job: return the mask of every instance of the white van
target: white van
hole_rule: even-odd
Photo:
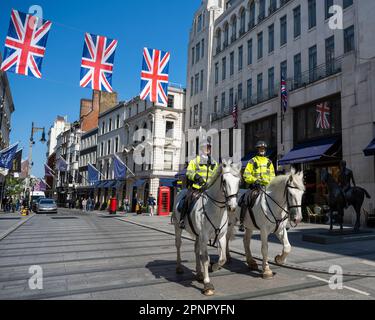
[[[45,192],[37,191],[35,191],[31,193],[31,207],[34,212],[36,210],[36,206],[40,199],[45,199],[46,197]]]

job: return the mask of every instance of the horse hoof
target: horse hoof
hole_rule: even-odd
[[[271,271],[267,271],[263,273],[263,279],[266,280],[272,280],[274,276],[273,277],[273,272]]]
[[[203,274],[198,274],[196,275],[196,279],[199,283],[203,283],[204,279],[204,278]]]
[[[218,271],[222,269],[221,268],[219,264],[212,264],[210,269],[212,270],[209,270],[213,273]]]
[[[281,265],[280,266],[284,264],[284,263],[281,256],[279,255],[275,258],[275,262],[277,265]]]
[[[259,271],[259,267],[257,263],[255,262],[250,262],[249,264],[248,262],[249,269],[252,271]]]
[[[176,274],[180,275],[184,274],[184,271],[182,267],[177,267],[176,270]]]
[[[213,285],[212,284],[208,284],[206,285],[205,286],[205,287],[203,291],[203,294],[208,297],[214,296],[215,294],[215,290]]]

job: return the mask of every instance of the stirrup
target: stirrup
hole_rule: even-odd
[[[180,221],[179,225],[180,229],[185,230],[186,228],[185,221]]]
[[[244,233],[246,230],[244,224],[240,224],[239,229],[240,232]]]

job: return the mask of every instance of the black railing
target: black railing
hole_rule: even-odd
[[[260,94],[256,94],[244,99],[243,104],[243,110],[245,110],[255,106],[259,104],[273,99],[278,97],[280,88],[278,87],[280,86],[275,86],[275,88],[270,90],[269,89],[265,90]]]
[[[331,61],[318,66],[315,68],[304,72],[299,75],[294,76],[292,79],[288,79],[288,85],[290,91],[296,90],[323,79],[336,74],[340,73],[342,70],[342,64],[343,56],[338,58]]]

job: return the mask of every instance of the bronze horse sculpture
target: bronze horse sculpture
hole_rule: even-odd
[[[327,185],[329,194],[329,203],[331,214],[331,223],[330,230],[333,231],[333,212],[338,212],[339,219],[340,229],[343,230],[344,217],[344,212],[346,205],[351,206],[355,209],[356,215],[357,216],[356,223],[354,228],[355,232],[360,230],[360,225],[361,211],[365,198],[370,199],[372,198],[367,191],[363,188],[359,187],[353,187],[344,192],[334,178],[330,175],[326,169],[323,169],[321,175],[321,179],[323,183]]]

